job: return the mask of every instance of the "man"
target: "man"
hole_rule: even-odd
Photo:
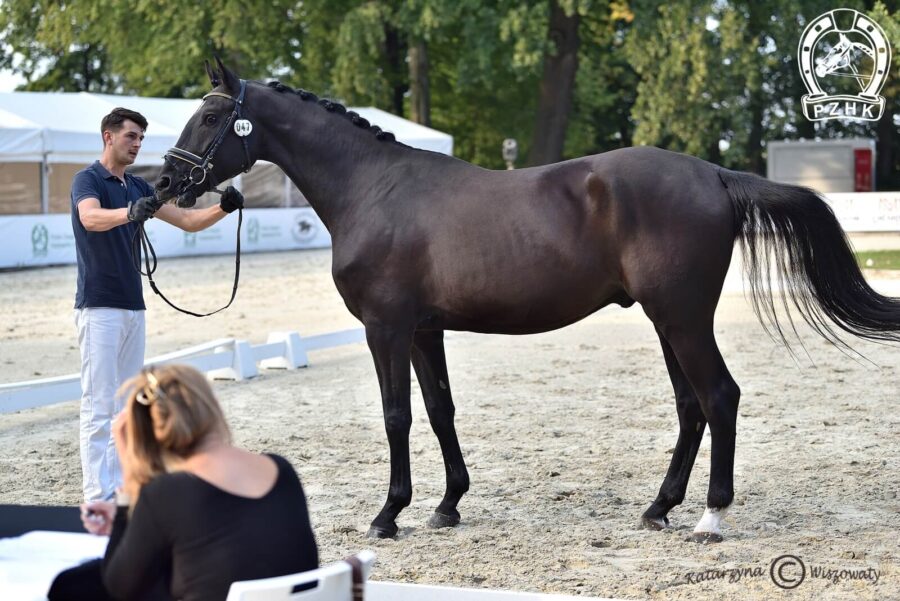
[[[154,216],[186,231],[195,232],[209,227],[243,204],[243,196],[230,186],[223,195],[219,205],[197,210],[185,210],[172,205],[160,205],[147,181],[124,171],[137,159],[148,121],[137,112],[117,107],[101,121],[101,132],[104,145],[101,158],[74,176],[71,190],[72,222],[76,244],[78,272],[75,313],[82,363],[81,374],[80,447],[85,501],[109,500],[122,482],[121,472],[111,434],[111,420],[122,408],[116,392],[121,383],[139,372],[144,363],[145,325],[141,275],[133,265],[131,244],[137,225]]]

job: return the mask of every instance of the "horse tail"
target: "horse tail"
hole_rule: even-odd
[[[749,282],[750,299],[757,316],[770,335],[790,349],[790,344],[776,312],[776,298],[773,294],[773,274],[780,290],[779,299],[795,337],[797,332],[790,313],[788,300],[815,331],[837,346],[850,349],[837,334],[834,325],[855,336],[876,341],[900,342],[900,299],[879,295],[866,281],[855,259],[851,245],[830,207],[816,192],[808,188],[774,182],[753,174],[720,169],[719,175],[734,206],[736,235],[741,243],[745,273]]]

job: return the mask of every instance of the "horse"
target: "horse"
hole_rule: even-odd
[[[655,327],[674,392],[680,432],[659,493],[640,518],[643,528],[671,528],[667,513],[681,503],[706,426],[711,433],[711,466],[704,514],[693,531],[695,541],[721,542],[721,522],[732,503],[736,423],[740,392],[718,348],[712,324],[736,239],[742,244],[751,300],[762,323],[777,341],[790,344],[771,293],[773,273],[803,319],[834,344],[840,344],[839,330],[865,339],[900,342],[900,300],[880,295],[869,286],[855,261],[849,242],[828,205],[812,190],[722,168],[697,158],[651,147],[626,148],[549,165],[510,171],[487,170],[443,154],[411,148],[337,103],[284,85],[241,80],[218,59],[205,67],[213,88],[187,123],[174,148],[169,150],[155,188],[159,199],[189,208],[199,195],[261,159],[277,164],[304,194],[332,236],[332,277],[349,311],[362,322],[379,383],[390,456],[390,479],[386,501],[367,532],[370,537],[395,537],[399,512],[411,503],[409,439],[411,364],[420,383],[430,423],[440,445],[445,467],[446,491],[427,525],[451,528],[461,521],[457,506],[471,484],[458,439],[443,341],[444,330],[522,335],[565,327],[612,303],[627,307],[637,302]]]

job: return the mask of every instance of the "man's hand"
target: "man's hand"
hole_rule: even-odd
[[[228,186],[222,194],[219,206],[225,213],[231,213],[237,209],[244,207],[244,197],[237,189],[232,186]]]
[[[127,209],[127,217],[130,222],[142,223],[151,218],[163,203],[157,199],[154,195],[139,198],[137,201],[129,201]]]

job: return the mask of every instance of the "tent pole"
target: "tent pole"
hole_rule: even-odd
[[[49,214],[49,184],[48,169],[49,165],[48,160],[48,155],[45,153],[40,165],[40,183],[41,205],[41,214]]]

